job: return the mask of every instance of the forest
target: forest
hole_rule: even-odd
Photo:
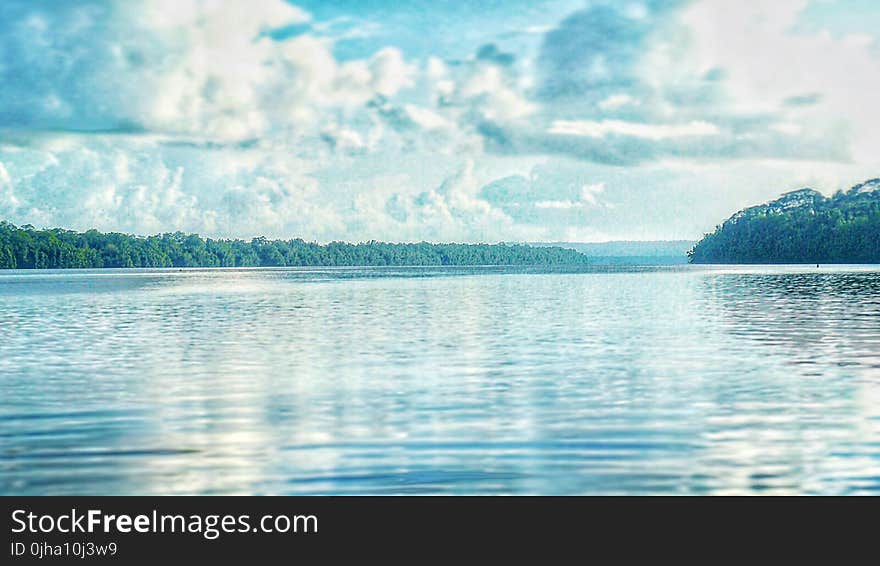
[[[703,238],[688,254],[691,263],[769,264],[880,263],[880,178],[856,186],[845,192],[840,192],[829,198],[811,189],[804,189],[788,193],[775,201],[740,211]]]
[[[372,241],[355,244],[340,242],[320,244],[299,239],[287,240],[270,240],[259,236],[250,240],[202,238],[198,235],[176,232],[146,237],[92,230],[81,232],[62,229],[36,229],[29,225],[18,227],[6,222],[0,222],[0,269],[123,268],[317,266],[428,266],[451,265],[538,265],[542,266],[585,265],[588,260],[586,256],[573,250],[551,247],[535,247],[519,244],[477,244],[387,243]]]

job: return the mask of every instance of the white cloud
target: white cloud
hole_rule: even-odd
[[[430,83],[431,89],[447,112],[457,112],[458,117],[470,121],[475,115],[482,119],[505,123],[526,118],[537,112],[539,107],[522,92],[514,72],[490,60],[471,60],[452,69],[435,57],[428,61],[426,76]]]
[[[636,104],[638,103],[632,96],[622,93],[618,93],[609,96],[598,103],[599,108],[604,111],[613,111],[625,106]]]
[[[418,180],[403,174],[387,176],[377,180],[371,190],[361,192],[355,199],[355,214],[350,220],[350,229],[365,230],[365,237],[383,238],[389,240],[428,241],[476,241],[527,240],[540,237],[540,227],[518,224],[504,212],[487,201],[479,192],[490,179],[485,171],[479,172],[474,161],[467,161],[462,167],[447,174],[433,187],[421,188]]]
[[[454,127],[452,122],[439,114],[429,109],[410,104],[406,104],[404,108],[408,116],[416,123],[423,128],[428,130],[437,129],[446,129]]]
[[[0,210],[8,214],[13,211],[19,206],[19,202],[14,193],[12,182],[11,178],[6,168],[2,162],[0,162]]]
[[[798,32],[798,19],[808,0],[783,0],[774,3],[702,0],[686,3],[647,0],[634,12],[630,5],[598,1],[571,15],[546,36],[539,60],[540,83],[537,90],[544,104],[538,114],[552,137],[546,139],[531,132],[508,130],[496,136],[506,151],[536,151],[542,148],[600,162],[624,164],[646,162],[669,155],[699,159],[766,158],[837,161],[874,159],[880,149],[880,132],[872,126],[880,116],[875,101],[880,95],[880,61],[876,47],[863,36],[832,37],[831,33]],[[569,138],[606,139],[611,146],[555,139],[559,135]],[[713,138],[704,144],[684,144],[684,138]]]
[[[630,136],[652,140],[663,140],[682,137],[700,137],[717,135],[719,131],[718,127],[713,124],[702,121],[695,121],[684,124],[652,124],[628,122],[616,120],[590,121],[583,120],[560,120],[552,123],[547,133],[553,134],[601,138],[612,135]]]
[[[741,111],[780,113],[779,104],[786,98],[817,92],[820,100],[814,105],[787,111],[789,123],[795,122],[810,130],[841,126],[848,130],[853,157],[860,162],[875,161],[880,152],[880,131],[876,126],[880,118],[880,56],[876,48],[877,37],[854,34],[837,37],[826,31],[811,33],[797,31],[799,16],[810,2],[806,0],[781,0],[773,2],[729,2],[725,0],[700,0],[683,13],[682,22],[690,30],[692,45],[684,58],[653,70],[657,76],[666,74],[671,66],[708,69],[715,67],[723,69],[725,74],[724,86],[729,104]]]
[[[534,203],[534,207],[541,209],[561,209],[582,208],[585,203],[578,201],[558,201],[547,200],[543,201],[538,201]]]
[[[161,148],[153,145],[105,140],[89,142],[91,147],[62,148],[57,143],[50,153],[46,149],[26,148],[16,154],[18,165],[9,169],[10,184],[18,181],[17,206],[12,212],[0,202],[5,217],[18,224],[32,223],[36,226],[58,226],[81,230],[92,228],[143,234],[180,230],[214,236],[325,237],[345,235],[345,227],[338,205],[323,194],[318,182],[310,176],[310,164],[283,151],[222,149],[207,152],[194,148]],[[0,181],[0,201],[3,197],[4,182]]]
[[[542,35],[552,30],[552,26],[545,26],[535,25],[533,26],[528,26],[522,30],[522,33],[530,35]]]
[[[580,195],[581,201],[593,205],[597,205],[597,198],[600,193],[604,192],[605,188],[605,184],[601,182],[597,183],[584,185],[581,189]]]
[[[453,94],[472,101],[477,104],[482,115],[489,120],[506,121],[519,119],[534,113],[537,107],[518,92],[510,79],[505,76],[505,71],[497,65],[486,63],[480,63],[472,67],[462,81],[457,84],[457,91]]]
[[[577,200],[541,200],[534,203],[535,207],[541,209],[551,209],[566,210],[580,208],[594,207],[600,205],[597,196],[605,190],[605,184],[601,182],[593,184],[587,184],[582,186]]]
[[[336,148],[344,150],[359,150],[369,146],[359,132],[336,123],[329,123],[322,131],[322,135]]]
[[[256,137],[320,136],[329,116],[340,113],[347,116],[376,96],[390,97],[415,84],[417,65],[406,62],[400,50],[390,46],[364,58],[340,62],[332,55],[333,41],[305,34],[283,41],[274,41],[266,32],[288,25],[308,22],[311,16],[282,0],[154,0],[116,4],[90,3],[61,5],[58,10],[44,15],[37,7],[11,0],[0,13],[8,21],[0,27],[0,51],[25,54],[0,66],[0,78],[7,87],[0,94],[0,106],[19,118],[18,127],[35,129],[144,131],[220,143],[233,142]]]
[[[371,59],[369,65],[371,73],[371,86],[376,93],[386,96],[395,96],[401,89],[414,86],[414,76],[417,70],[415,65],[406,63],[400,50],[392,47],[386,47],[375,54]]]
[[[275,0],[147,0],[139,8],[143,17],[156,27],[161,29],[176,30],[183,28],[197,28],[209,36],[208,44],[223,44],[223,39],[231,35],[233,39],[243,30],[243,36],[252,37],[258,33],[294,23],[303,23],[310,20],[311,16],[301,9],[286,2]]]

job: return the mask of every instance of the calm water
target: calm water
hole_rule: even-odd
[[[340,269],[0,272],[0,494],[203,494],[524,493],[544,494],[769,493],[880,494],[880,268],[597,267],[580,273],[529,273],[514,269]]]

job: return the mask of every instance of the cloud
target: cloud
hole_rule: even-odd
[[[877,34],[851,33],[831,33],[823,28],[803,24],[803,16],[819,3],[806,0],[781,0],[770,3],[731,3],[720,0],[700,0],[682,12],[681,21],[690,31],[692,48],[686,61],[695,66],[715,66],[725,69],[724,88],[729,100],[728,105],[743,113],[771,113],[781,121],[794,121],[818,137],[822,130],[845,129],[846,156],[858,162],[872,162],[880,152],[880,132],[875,126],[880,116],[876,100],[880,99],[880,53],[876,48]],[[877,30],[877,11],[852,9],[849,18],[859,14]],[[844,14],[848,8],[837,6],[829,9]]]
[[[369,65],[372,80],[370,85],[375,92],[384,96],[392,96],[402,89],[414,85],[413,77],[416,71],[416,66],[406,63],[400,50],[392,47],[386,47],[375,54],[370,60]]]
[[[628,4],[617,2],[589,2],[587,7],[569,16],[556,28],[545,35],[539,58],[541,81],[539,92],[541,99],[555,101],[568,98],[576,98],[588,103],[594,103],[614,93],[636,91],[645,87],[639,74],[638,64],[649,47],[649,43],[661,30],[671,12],[684,3],[676,0],[650,0],[642,4]]]
[[[268,0],[227,2],[188,0],[173,2],[158,0],[124,3],[91,1],[47,4],[11,0],[0,7],[0,51],[6,54],[0,76],[5,87],[0,95],[0,124],[8,127],[58,130],[138,132],[142,130],[199,132],[203,135],[234,135],[257,128],[260,117],[243,110],[257,97],[253,86],[264,78],[261,64],[271,46],[260,34],[276,25],[308,19],[303,12],[283,2]]]
[[[466,61],[431,59],[421,68],[393,46],[360,58],[337,61],[332,39],[307,34],[273,37],[273,30],[308,23],[314,31],[328,26],[281,0],[219,2],[182,0],[170,11],[167,0],[146,0],[122,5],[93,1],[40,10],[31,3],[12,0],[1,7],[0,47],[15,56],[0,72],[0,79],[13,87],[0,92],[0,124],[8,129],[151,133],[203,143],[238,144],[260,139],[345,152],[379,151],[385,146],[448,151],[461,144],[474,148],[473,139],[482,139],[487,149],[504,154],[566,154],[602,163],[633,164],[672,155],[699,158],[739,158],[759,156],[784,159],[849,158],[847,139],[855,130],[830,120],[816,120],[803,112],[834,100],[813,89],[764,97],[745,93],[737,59],[706,44],[718,14],[737,23],[729,33],[772,34],[782,44],[800,3],[787,0],[771,7],[731,9],[711,1],[653,0],[631,4],[593,0],[546,33],[536,60],[524,61],[493,43],[482,43]],[[681,143],[680,138],[712,135],[718,139],[707,145]],[[612,147],[599,147],[567,137],[607,138]],[[757,26],[749,24],[760,10],[770,13]]]
[[[14,191],[11,178],[5,166],[0,161],[0,213],[9,213],[15,211],[19,205],[19,201],[16,197]]]
[[[482,120],[505,123],[515,122],[534,114],[538,109],[538,105],[528,99],[519,83],[519,78],[513,68],[513,61],[506,59],[499,63],[499,55],[495,50],[487,55],[485,46],[478,55],[473,59],[450,66],[437,59],[429,61],[427,74],[438,102],[438,107],[447,112],[454,113],[465,127]]]
[[[822,100],[822,95],[817,93],[811,93],[807,94],[790,96],[783,101],[786,106],[796,107],[811,106],[820,103]]]
[[[602,138],[610,136],[626,136],[656,140],[662,140],[683,137],[700,137],[717,135],[719,131],[718,127],[711,123],[700,121],[695,121],[684,124],[649,124],[610,120],[597,121],[560,120],[552,123],[547,133],[574,136],[584,136],[594,138]]]
[[[638,101],[631,96],[626,94],[613,94],[602,100],[598,104],[598,109],[605,111],[615,110],[631,104],[638,104]]]
[[[415,123],[427,130],[446,129],[453,128],[454,126],[451,121],[445,118],[438,113],[429,109],[410,104],[407,104],[404,108],[409,118]]]
[[[746,205],[730,192],[764,200],[790,184],[815,179],[836,188],[830,172],[855,182],[880,156],[878,52],[875,37],[848,32],[839,20],[831,32],[803,18],[816,7],[808,0],[750,3],[704,0],[587,1],[563,18],[570,6],[554,5],[557,20],[534,16],[550,7],[532,6],[508,22],[499,7],[491,26],[458,30],[455,15],[442,5],[407,17],[405,5],[378,27],[364,25],[376,14],[313,3],[315,16],[282,0],[165,0],[53,2],[7,0],[0,5],[0,215],[16,222],[144,233],[180,229],[224,236],[480,240],[556,238],[629,232],[661,236],[664,221],[675,237],[709,227],[731,207]],[[461,30],[469,42],[447,40]]]
[[[502,67],[511,66],[515,63],[516,59],[513,54],[501,51],[495,44],[485,44],[476,51],[476,59],[482,61],[488,61]]]
[[[600,197],[606,191],[606,183],[602,181],[584,181],[590,176],[588,172],[582,170],[572,175],[570,171],[560,175],[558,171],[549,171],[546,166],[538,166],[526,175],[516,175],[494,181],[481,188],[480,197],[509,215],[518,222],[537,225],[543,225],[555,223],[559,225],[588,225],[601,217],[606,209],[613,208],[613,204],[601,201]]]
[[[495,208],[478,194],[481,184],[475,175],[474,162],[469,160],[462,168],[446,178],[435,188],[413,194],[395,192],[378,202],[362,198],[359,204],[359,214],[374,218],[383,216],[385,224],[393,224],[395,233],[408,235],[410,239],[419,240],[447,241],[458,240],[464,236],[468,240],[489,241],[501,239],[502,235],[516,233],[512,220],[500,210]]]
[[[565,210],[600,206],[598,196],[605,190],[605,183],[599,182],[600,183],[588,184],[581,187],[578,200],[549,200],[535,201],[534,206],[539,209],[560,209]]]
[[[142,234],[179,230],[196,232],[216,236],[253,236],[261,234],[276,237],[304,236],[318,238],[344,234],[344,227],[335,204],[324,198],[307,162],[281,151],[222,149],[206,152],[199,148],[157,146],[149,142],[119,144],[111,140],[92,140],[86,145],[77,140],[71,144],[64,143],[15,150],[15,163],[6,169],[8,182],[0,178],[0,216],[21,224],[28,223],[38,226],[59,226],[82,230],[93,228]],[[16,187],[13,201],[5,197],[5,186]],[[0,161],[11,161],[9,149],[0,151]]]
[[[92,1],[54,4],[44,11],[39,4],[11,0],[0,6],[0,51],[6,55],[0,70],[0,127],[22,130],[51,130],[89,132],[152,133],[220,142],[238,141],[256,137],[320,136],[328,114],[348,114],[376,96],[391,96],[414,84],[415,65],[406,62],[399,50],[390,46],[362,59],[340,63],[332,55],[332,41],[304,34],[280,42],[267,35],[273,29],[309,21],[309,15],[281,0],[150,0],[122,3]]]
[[[504,155],[559,153],[598,163],[633,165],[671,157],[690,159],[769,159],[843,161],[868,158],[869,148],[876,148],[879,133],[868,125],[876,122],[878,110],[865,98],[880,88],[878,60],[865,43],[848,36],[836,41],[827,36],[794,34],[793,30],[804,1],[788,0],[770,5],[733,6],[721,0],[680,1],[658,0],[630,4],[594,0],[546,34],[536,63],[537,83],[533,89],[513,89],[530,107],[527,123],[514,123],[503,116],[482,112],[473,125],[484,138],[488,149]],[[842,76],[833,84],[817,83],[814,61],[829,68],[818,76],[833,76],[855,64],[860,69],[859,80],[863,86],[850,93],[853,83]],[[859,108],[845,109],[837,100],[859,98]],[[802,56],[815,50],[815,57]]]

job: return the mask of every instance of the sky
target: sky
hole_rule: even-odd
[[[830,194],[880,174],[880,3],[875,0],[503,0],[473,1],[285,0],[3,0],[0,4],[0,219],[21,225],[148,234],[181,230],[213,237],[301,238],[312,240],[456,241],[460,242],[697,239],[739,209],[805,186]]]

